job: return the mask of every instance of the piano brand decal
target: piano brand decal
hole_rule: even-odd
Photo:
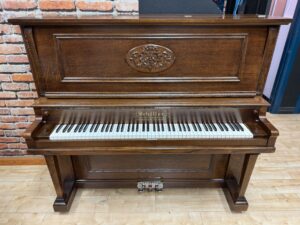
[[[166,47],[158,45],[152,44],[145,44],[131,49],[127,54],[126,59],[127,63],[134,69],[141,72],[152,73],[164,71],[172,66],[175,60],[175,56],[173,52],[173,51]]]
[[[164,119],[168,117],[168,113],[167,112],[157,111],[139,111],[137,112],[136,113],[136,117],[139,119]]]

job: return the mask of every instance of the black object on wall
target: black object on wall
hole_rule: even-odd
[[[271,104],[270,111],[273,113],[300,113],[300,3],[299,1],[294,16],[294,20],[291,26],[289,34],[278,71],[273,89],[270,100]]]
[[[223,1],[221,0],[139,0],[139,13],[142,14],[222,14],[223,9],[220,9]],[[239,9],[239,14],[264,14],[262,15],[268,14],[272,0],[244,0],[242,5]],[[226,13],[228,14],[232,14],[235,6],[236,0],[227,0]]]
[[[139,3],[139,13],[142,14],[221,14],[222,12],[216,3],[211,0],[140,0]]]
[[[268,15],[269,13],[270,8],[272,0],[244,0],[244,2],[238,13],[241,14],[253,14]],[[233,12],[236,1],[237,0],[227,0],[226,13],[227,14],[232,14]]]

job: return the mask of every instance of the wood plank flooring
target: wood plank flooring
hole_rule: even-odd
[[[248,211],[243,213],[231,213],[221,189],[167,189],[160,193],[139,193],[134,189],[91,189],[79,190],[69,213],[54,213],[52,209],[55,193],[46,166],[0,166],[0,225],[7,225],[56,225],[60,224],[67,225],[111,224],[116,225],[122,224],[133,225],[139,224],[146,225],[178,225],[208,225],[213,224],[220,225],[232,225],[236,224],[245,225],[254,225],[258,224],[269,225],[300,225],[300,115],[268,115],[268,117],[280,131],[280,136],[277,143],[277,151],[273,154],[264,154],[260,156],[248,188],[246,195],[250,205]]]

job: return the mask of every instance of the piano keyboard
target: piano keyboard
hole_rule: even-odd
[[[50,140],[100,140],[113,139],[117,140],[120,139],[133,140],[138,139],[153,140],[176,139],[242,139],[253,138],[253,135],[249,129],[243,123],[235,122],[222,123],[220,122],[215,123],[203,122],[179,122],[175,123],[167,122],[148,122],[114,123],[110,122],[106,123],[97,123],[91,124],[87,123],[75,124],[60,124],[56,125],[50,136]]]

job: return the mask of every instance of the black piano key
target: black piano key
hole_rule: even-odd
[[[65,133],[69,127],[70,125],[71,124],[67,124],[63,129],[63,131],[61,132]]]
[[[209,131],[213,131],[213,129],[210,123],[209,122],[205,123],[207,124]]]
[[[84,129],[83,127],[83,132],[86,132],[87,128],[88,128],[88,124],[85,124]]]
[[[187,121],[185,121],[186,127],[187,127],[187,131],[189,131],[190,133],[191,130]]]
[[[157,129],[159,133],[160,131],[160,125],[158,119],[157,121]]]
[[[150,125],[148,119],[147,121],[147,132],[151,131],[150,130]]]
[[[206,124],[205,120],[203,119],[203,115],[200,115],[200,122],[203,126],[206,132],[207,131],[209,130],[207,125]]]
[[[116,132],[119,132],[121,127],[121,121],[119,121],[117,127]]]
[[[163,133],[164,131],[164,125],[162,119],[161,121],[161,129]]]
[[[228,115],[228,123],[232,126],[233,126],[236,131],[239,131],[239,128],[237,127],[232,119],[231,115]]]
[[[167,120],[168,131],[171,132],[171,129],[170,122],[171,121]]]
[[[107,132],[111,132],[111,130],[114,124],[113,121],[110,121],[107,129]]]
[[[233,125],[238,132],[239,130],[239,128],[235,122],[232,122]]]
[[[139,121],[137,121],[139,120],[135,121],[135,124],[134,131],[137,132],[139,128]]]
[[[107,127],[106,126],[105,132],[109,132],[112,125],[113,124],[112,121],[109,121]]]
[[[90,129],[90,132],[93,132],[94,129],[96,125],[97,124],[93,123]]]
[[[109,132],[112,132],[115,124],[114,125],[113,121],[110,127]]]
[[[220,117],[219,119],[218,114],[215,114],[216,122],[219,128],[223,133],[224,129],[220,121]]]
[[[206,113],[204,116],[205,120],[205,122],[209,130],[209,131],[213,131],[213,128],[210,122],[209,117]]]
[[[145,121],[143,119],[142,127],[142,131],[145,132]]]
[[[216,130],[217,132],[217,128],[213,122],[211,124],[215,132]]]
[[[231,120],[228,114],[223,115],[225,116],[226,122],[232,131],[235,131],[236,130],[232,123],[231,124]]]
[[[220,123],[218,121],[217,124],[221,131],[224,131],[224,129]]]
[[[123,121],[121,127],[121,132],[124,132],[125,122],[126,121]]]
[[[206,119],[207,117],[207,122],[211,128],[212,130],[210,131],[216,131],[217,130],[213,123],[213,122],[210,115],[207,114],[206,117],[207,115]]]
[[[105,130],[105,132],[108,132],[110,127],[111,122],[109,121],[108,120]]]
[[[192,126],[195,132],[196,130],[197,132],[197,128],[194,121],[192,121]]]
[[[198,131],[202,131],[200,124],[197,118],[197,116],[194,122],[198,130]]]
[[[214,131],[217,131],[217,129],[210,116],[209,119],[209,123]]]
[[[236,120],[236,117],[232,114],[228,115],[230,116],[230,120],[233,125],[237,131],[240,131],[240,127]]]
[[[236,122],[237,127],[238,126],[241,131],[244,131],[244,128],[239,124],[241,123]]]
[[[74,132],[77,132],[79,129],[81,125],[82,124],[77,124],[74,130]]]
[[[179,131],[182,132],[182,128],[181,127],[180,122],[178,122]]]
[[[207,123],[202,122],[204,123],[202,123],[205,129],[205,131],[208,131],[209,129],[207,125],[205,124]]]
[[[186,132],[186,128],[184,123],[185,122],[181,121],[181,125],[184,132]]]
[[[242,127],[235,117],[236,116],[232,115],[232,120],[236,127],[238,127],[238,130],[244,131],[243,127]]]
[[[64,124],[60,124],[56,130],[56,134],[57,133],[60,131]]]
[[[131,132],[130,131],[131,120],[129,120],[128,127],[127,128],[127,132]]]
[[[109,122],[105,130],[105,132],[110,132],[110,130],[113,124],[112,122]]]
[[[103,123],[103,124],[101,128],[101,132],[104,132],[105,130],[105,128],[107,124],[104,122]]]
[[[225,131],[229,131],[229,130],[225,123],[221,123],[222,126],[224,127]]]
[[[229,131],[229,127],[224,123],[226,122],[221,122],[220,124],[222,125],[225,131]]]
[[[210,123],[206,123],[206,125],[209,131],[212,131],[212,129],[210,125],[208,124]]]
[[[201,124],[197,122],[196,125],[199,131],[202,131],[202,129],[200,125]]]
[[[131,132],[134,132],[135,122],[135,120],[132,121]]]
[[[234,130],[235,132],[235,129],[230,122],[227,122],[227,123],[233,132]]]
[[[101,132],[106,132],[106,128],[108,127],[108,122],[104,122],[106,123],[103,123],[101,130]]]
[[[156,128],[155,124],[156,124],[154,120],[153,123],[153,131],[156,132]]]
[[[174,121],[171,122],[172,131],[175,132],[175,128]]]
[[[78,133],[82,131],[81,130],[83,129],[84,124],[82,122],[81,124],[80,122],[79,127],[77,131]]]
[[[71,131],[74,126],[74,124],[71,124],[67,130],[68,133]]]
[[[81,132],[83,129],[85,125],[83,122],[80,126],[80,127],[78,131],[79,132]]]
[[[100,126],[100,122],[98,122],[95,127],[94,132],[97,132]]]

